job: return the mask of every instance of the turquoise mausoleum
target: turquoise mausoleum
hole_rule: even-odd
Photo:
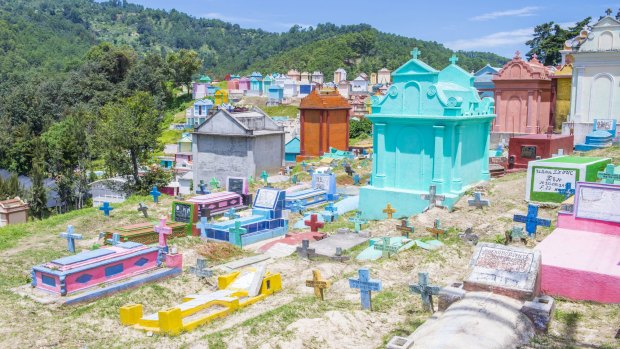
[[[439,72],[418,59],[420,52],[416,47],[411,53],[413,58],[392,73],[393,81],[385,96],[373,97],[372,114],[366,116],[373,124],[373,164],[371,184],[360,189],[359,209],[365,219],[385,219],[386,215],[383,210],[389,202],[396,211],[394,217],[410,216],[424,211],[430,203],[420,196],[428,193],[431,185],[436,185],[436,194],[446,196],[444,201],[437,203],[450,209],[470,186],[489,179],[488,157],[490,124],[495,117],[493,99],[486,97],[481,99],[473,85],[474,77],[456,64],[458,60],[454,54],[448,66]]]

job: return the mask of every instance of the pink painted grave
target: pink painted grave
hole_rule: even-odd
[[[578,182],[576,187],[575,200],[573,212],[562,211],[558,213],[557,227],[552,234],[535,247],[542,253],[542,281],[541,288],[543,293],[578,300],[588,300],[603,303],[620,303],[620,242],[620,186],[611,184]]]

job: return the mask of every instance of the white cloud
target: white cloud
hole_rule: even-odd
[[[472,39],[461,39],[445,43],[446,46],[452,49],[457,50],[487,49],[494,47],[523,45],[528,40],[530,40],[533,34],[533,28],[525,28],[509,31],[498,32],[488,35]]]
[[[528,6],[519,9],[515,9],[502,11],[498,11],[487,13],[477,16],[470,18],[470,20],[476,21],[480,21],[491,20],[503,17],[521,17],[532,16],[536,15],[535,11],[541,8],[537,6]]]

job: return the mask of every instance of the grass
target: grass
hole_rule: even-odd
[[[280,105],[278,106],[261,106],[260,108],[266,113],[270,116],[286,116],[290,118],[296,118],[298,111],[298,107],[293,105]]]
[[[167,144],[176,144],[181,137],[184,132],[183,130],[173,130],[167,129],[162,132],[162,133],[158,140],[159,144],[163,146]]]

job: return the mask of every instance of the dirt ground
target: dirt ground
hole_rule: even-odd
[[[20,226],[0,229],[0,252],[4,259],[0,266],[0,308],[4,314],[0,319],[0,348],[340,348],[381,348],[393,335],[407,335],[424,322],[429,315],[423,311],[419,295],[408,292],[408,283],[417,281],[417,272],[428,271],[433,285],[447,285],[466,276],[473,247],[460,241],[455,235],[469,227],[484,241],[503,241],[504,232],[512,227],[512,215],[528,209],[524,199],[525,173],[516,173],[497,179],[480,188],[491,201],[491,207],[480,210],[467,206],[467,195],[459,202],[452,213],[438,208],[410,218],[415,228],[414,237],[431,237],[423,228],[430,227],[436,218],[441,218],[441,227],[449,229],[444,248],[431,252],[420,249],[408,250],[388,259],[362,263],[353,260],[344,263],[321,260],[308,261],[292,256],[270,261],[267,270],[282,273],[283,290],[263,301],[177,337],[151,335],[121,325],[119,321],[119,307],[132,303],[143,303],[145,314],[168,308],[181,301],[186,294],[213,290],[214,280],[202,281],[189,273],[91,302],[69,307],[45,306],[14,294],[11,289],[30,282],[30,267],[66,255],[66,240],[57,237],[70,223],[85,239],[77,241],[77,249],[88,249],[95,243],[99,232],[117,226],[145,221],[136,210],[139,201],[149,203],[151,217],[169,213],[172,199],[167,197],[156,206],[148,197],[134,198],[114,209],[110,218],[104,218],[101,212],[91,208]],[[554,318],[548,335],[536,337],[528,348],[620,348],[620,341],[613,339],[620,327],[620,305],[604,305],[558,299]],[[370,267],[372,277],[383,281],[383,291],[373,293],[373,312],[361,311],[359,292],[349,288],[347,278],[357,276],[358,267]],[[333,282],[324,302],[314,298],[312,289],[305,287],[305,280],[312,278],[311,269],[318,269]],[[205,242],[195,238],[181,238],[172,242],[184,256],[184,268],[195,264],[197,247]],[[369,223],[373,236],[399,235],[395,227],[400,221],[393,219]],[[540,216],[555,219],[557,208],[547,207],[541,209]],[[349,225],[346,216],[326,227],[326,231]],[[553,228],[542,228],[537,238],[540,242]],[[357,254],[361,247],[351,252]]]

